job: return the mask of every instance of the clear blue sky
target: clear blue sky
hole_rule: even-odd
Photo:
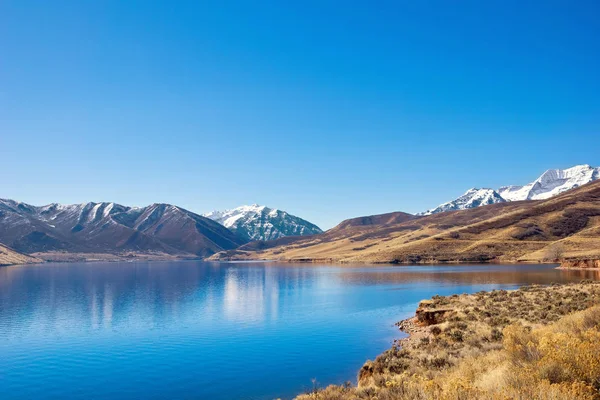
[[[0,2],[0,196],[39,205],[54,202],[114,201],[132,206],[167,201],[200,213],[254,202],[284,209],[328,228],[345,218],[397,210],[417,212],[456,197],[469,188],[528,183],[545,170],[585,163],[600,166],[600,1],[383,1],[379,2],[277,1],[51,1],[5,0]]]

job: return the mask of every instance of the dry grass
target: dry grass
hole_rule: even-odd
[[[17,252],[7,247],[0,245],[0,265],[6,265],[21,264],[30,263],[41,262],[41,260],[37,258],[28,256]]]
[[[480,292],[476,294],[434,298],[421,304],[416,317],[400,324],[412,334],[409,339],[395,343],[393,347],[372,361],[367,362],[360,371],[358,387],[333,385],[321,390],[299,396],[297,400],[372,399],[449,399],[600,399],[600,283],[583,282],[579,284],[525,287],[515,291]]]

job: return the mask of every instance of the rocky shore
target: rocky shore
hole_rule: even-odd
[[[574,260],[563,260],[560,265],[559,269],[596,269],[600,270],[600,259],[576,259]]]

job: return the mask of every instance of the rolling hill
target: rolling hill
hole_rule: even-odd
[[[425,216],[415,216],[397,213],[366,217],[345,221],[325,233],[305,238],[289,238],[284,242],[264,242],[261,247],[247,245],[235,250],[216,254],[211,259],[273,259],[295,261],[375,262],[395,262],[399,263],[424,262],[540,261],[548,258],[551,253],[559,250],[566,258],[583,257],[600,257],[600,181],[595,181],[545,200],[534,200],[503,202],[460,211],[451,211]],[[402,215],[401,218],[390,218],[389,215]],[[358,221],[373,221],[361,225]]]

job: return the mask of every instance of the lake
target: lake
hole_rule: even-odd
[[[195,261],[174,262],[49,264],[0,268],[0,391],[2,399],[259,399],[290,398],[317,385],[354,381],[361,364],[390,347],[393,339],[403,336],[393,324],[413,314],[419,301],[437,294],[444,295],[495,289],[512,289],[524,284],[578,281],[598,278],[598,271],[558,271],[552,265],[409,266],[340,266],[305,264],[249,263],[210,263]]]

